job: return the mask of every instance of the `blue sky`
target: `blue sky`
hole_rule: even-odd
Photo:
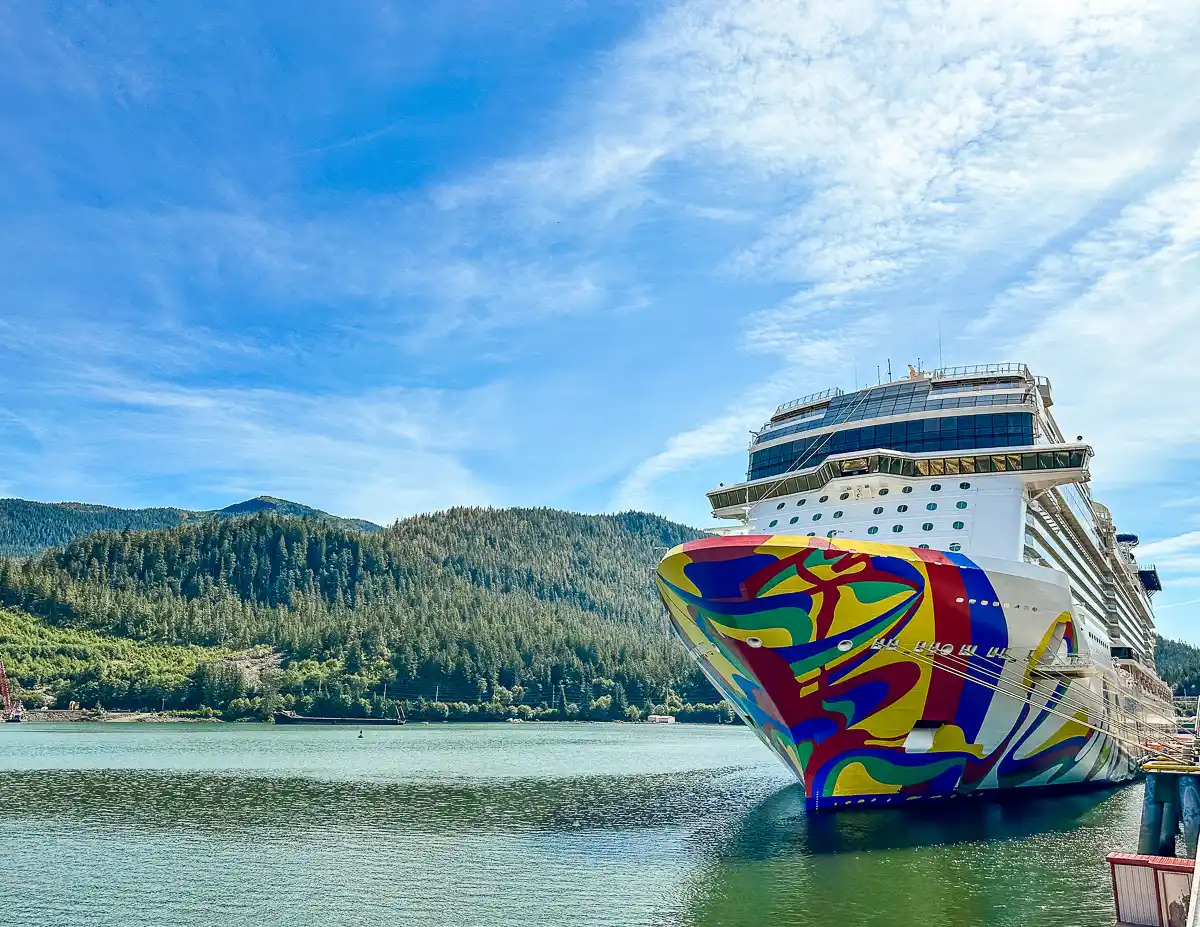
[[[865,0],[694,2],[451,0],[441,3],[14,4],[0,12],[0,104],[8,118],[0,140],[0,455],[0,495],[204,509],[265,492],[377,521],[455,504],[544,504],[592,512],[638,507],[706,525],[705,489],[744,474],[747,433],[784,399],[921,360],[948,364],[1024,360],[1054,381],[1059,422],[1095,445],[1094,490],[1165,574],[1158,619],[1164,633],[1200,642],[1200,106],[1200,10],[1192,0],[1093,0],[876,3]]]

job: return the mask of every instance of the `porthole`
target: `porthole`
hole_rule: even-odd
[[[965,490],[971,488],[971,483],[964,481],[959,484],[959,488]]]
[[[961,509],[966,509],[969,504],[965,501],[960,501],[956,503],[956,508]]]
[[[873,535],[878,533],[878,526],[872,526],[868,528],[868,534]]]
[[[844,515],[843,511],[839,510],[834,512],[833,517],[836,519],[840,518]]]
[[[883,513],[883,506],[878,506],[873,509],[873,514],[879,515]]]
[[[895,533],[899,533],[903,531],[903,526],[899,524],[892,526],[892,531]]]
[[[783,509],[784,508],[786,503],[784,502],[780,502],[777,506],[777,510]]]
[[[933,523],[927,522],[922,524],[922,530],[927,531],[932,531],[934,526]]]
[[[848,492],[844,492],[839,495],[839,500],[843,501],[848,499],[849,498],[849,494]]]
[[[810,537],[815,537],[815,532],[808,532],[807,536]]]
[[[965,523],[961,521],[957,521],[953,523],[954,530],[963,530],[965,527]]]
[[[930,486],[930,490],[934,492],[940,491],[942,488],[941,484],[935,483]]]
[[[778,524],[778,520],[772,520],[769,524],[768,528],[769,527],[773,528],[774,527]]]
[[[889,493],[889,489],[885,487],[886,488],[881,488],[878,493],[880,496],[884,496],[888,494]]]
[[[931,503],[926,504],[926,509],[932,511],[937,509],[937,503]]]
[[[804,498],[801,499],[796,502],[797,506],[802,506],[807,503],[805,502],[808,501]]]
[[[914,490],[912,486],[906,486],[902,488],[902,493],[906,493],[904,494],[910,493]]]
[[[790,520],[789,524],[796,524],[798,520],[798,516],[793,516]]]
[[[908,507],[906,504],[902,504],[897,506],[897,512],[902,513],[908,511]]]
[[[930,545],[926,543],[923,543],[919,545],[919,549],[930,549]]]
[[[812,517],[813,522],[814,521],[819,521],[822,517],[821,513],[815,513]]]
[[[829,497],[826,494],[825,496],[821,496],[818,501],[821,503],[827,502]]]
[[[837,534],[836,530],[832,530],[828,532],[827,533],[826,537],[829,538],[834,538]]]
[[[961,551],[961,544],[956,542],[949,545],[949,550],[953,552]]]
[[[960,603],[958,604],[964,603],[965,599],[961,596],[956,598],[956,603]]]

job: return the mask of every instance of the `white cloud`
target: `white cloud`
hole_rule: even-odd
[[[92,373],[92,380],[76,380],[71,387],[84,403],[89,418],[63,420],[44,413],[39,428],[41,441],[58,449],[54,455],[32,454],[24,491],[47,499],[76,498],[120,504],[182,504],[199,497],[223,504],[260,493],[285,497],[334,512],[386,523],[402,515],[457,504],[485,504],[493,501],[493,490],[462,461],[462,454],[494,446],[485,423],[494,418],[500,397],[487,388],[456,395],[440,391],[388,389],[343,396],[314,396],[274,389],[189,388]],[[179,480],[186,473],[178,499],[145,498],[139,486],[143,481]],[[123,462],[119,470],[111,470],[114,459]]]
[[[588,127],[562,150],[506,168],[493,192],[524,183],[533,216],[546,217],[634,208],[660,192],[669,197],[685,172],[710,191],[732,178],[760,204],[773,197],[759,234],[729,256],[733,272],[795,284],[795,294],[746,320],[744,347],[778,356],[786,367],[813,337],[853,334],[859,323],[871,326],[880,354],[931,353],[931,303],[952,319],[988,303],[1000,282],[1039,260],[1048,269],[1115,199],[1129,201],[1168,182],[1148,211],[1177,209],[1159,217],[1159,234],[1179,234],[1178,248],[1140,259],[1135,281],[1113,274],[1088,305],[1059,312],[1055,301],[1078,290],[1078,265],[1059,278],[1041,269],[1021,287],[1024,299],[1041,299],[1036,311],[1011,299],[990,328],[958,336],[953,347],[992,356],[998,344],[1015,344],[1054,371],[1063,360],[1074,369],[1098,370],[1132,339],[1140,364],[1170,340],[1170,359],[1196,355],[1194,338],[1184,328],[1192,279],[1187,213],[1194,208],[1189,180],[1171,181],[1199,111],[1190,92],[1200,74],[1200,8],[1190,1],[1060,0],[1056,2],[930,0],[903,6],[864,0],[796,4],[779,0],[699,1],[677,5],[613,58],[611,78]],[[712,423],[687,428],[633,472],[618,499],[646,499],[648,484],[705,456],[730,453],[747,416],[713,409],[696,411]],[[1135,289],[1158,274],[1151,325],[1128,338],[1108,334],[1123,312],[1128,322],[1145,300]],[[1099,364],[1065,341],[1081,328],[1102,350]],[[1118,386],[1114,385],[1082,420],[1090,432]],[[1141,404],[1169,378],[1164,368],[1154,385],[1133,391]],[[1111,247],[1093,263],[1123,258],[1115,231]],[[1021,339],[1017,330],[1041,325],[1038,338]],[[1083,317],[1097,307],[1105,309],[1090,326]],[[1129,219],[1151,226],[1154,215]]]

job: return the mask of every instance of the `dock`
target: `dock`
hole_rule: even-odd
[[[1116,852],[1108,855],[1118,927],[1200,927],[1200,867],[1195,866],[1200,838],[1200,752],[1196,739],[1197,702],[1190,699],[1190,711],[1181,713],[1177,733],[1165,743],[1157,744],[1140,765],[1146,780],[1136,853]],[[1180,835],[1184,853],[1178,856]]]

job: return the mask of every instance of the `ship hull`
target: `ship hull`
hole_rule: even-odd
[[[658,586],[675,630],[708,677],[743,719],[803,782],[809,811],[892,805],[969,796],[998,796],[1057,787],[1101,786],[1129,780],[1136,774],[1136,755],[1115,723],[1126,695],[1124,682],[1107,658],[1091,660],[1072,623],[1069,586],[1061,574],[1019,563],[973,561],[962,554],[859,541],[787,536],[755,535],[698,540],[672,550],[658,567]]]

